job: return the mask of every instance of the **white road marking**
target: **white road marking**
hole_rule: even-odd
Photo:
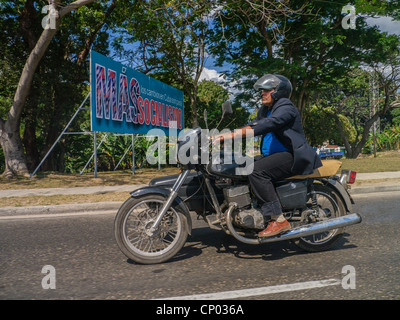
[[[341,280],[337,279],[327,279],[325,280],[312,281],[281,285],[272,286],[255,288],[238,290],[220,292],[204,294],[193,295],[173,297],[164,298],[155,300],[216,300],[235,299],[239,299],[247,297],[267,295],[269,294],[286,292],[291,291],[303,290],[337,285],[341,284]]]

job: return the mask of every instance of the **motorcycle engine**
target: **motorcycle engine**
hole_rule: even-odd
[[[261,230],[265,228],[265,225],[264,218],[260,211],[254,208],[238,211],[234,214],[234,224],[240,227],[248,229],[259,229]]]
[[[260,211],[251,207],[251,200],[249,188],[247,185],[239,185],[237,186],[232,186],[224,189],[224,195],[226,200],[229,204],[233,202],[237,204],[238,209],[234,211],[233,218],[233,223],[238,226],[243,228],[250,229],[264,229],[264,219]]]

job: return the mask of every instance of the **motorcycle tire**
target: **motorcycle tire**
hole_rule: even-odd
[[[174,256],[181,250],[185,243],[188,235],[188,229],[185,216],[177,207],[171,206],[162,219],[160,225],[154,234],[150,235],[146,232],[152,225],[156,216],[161,209],[166,198],[160,195],[148,195],[138,198],[129,198],[120,208],[115,218],[114,225],[114,232],[117,243],[120,249],[127,257],[135,262],[142,264],[155,264],[164,262],[170,259]]]
[[[317,201],[320,213],[326,216],[327,219],[346,215],[345,207],[341,198],[333,189],[321,184],[314,184],[314,189],[316,193]],[[316,252],[328,250],[338,242],[343,236],[343,232],[344,228],[339,228],[328,231],[301,238],[291,240],[295,245],[304,250],[310,252]],[[311,203],[311,194],[308,194],[308,202]]]

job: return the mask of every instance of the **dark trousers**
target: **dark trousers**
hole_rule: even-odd
[[[275,220],[282,212],[282,211],[273,183],[274,181],[278,181],[289,177],[293,175],[291,171],[293,164],[293,155],[288,152],[280,152],[255,160],[253,172],[248,177],[252,190],[258,200],[262,213],[266,220],[272,219]]]

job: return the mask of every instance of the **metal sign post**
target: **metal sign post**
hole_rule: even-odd
[[[79,112],[83,107],[90,96],[91,94],[90,91],[80,106],[71,119],[62,132],[49,150],[38,166],[30,176],[31,179],[34,175],[35,175],[37,171],[41,166],[53,149],[58,142],[65,133]]]
[[[94,177],[97,178],[97,150],[102,144],[104,142],[108,135],[106,134],[103,138],[98,146],[97,145],[97,131],[94,131],[94,151],[92,155],[80,173],[82,176],[82,174],[89,164],[92,159],[94,158],[94,166],[95,170]]]

